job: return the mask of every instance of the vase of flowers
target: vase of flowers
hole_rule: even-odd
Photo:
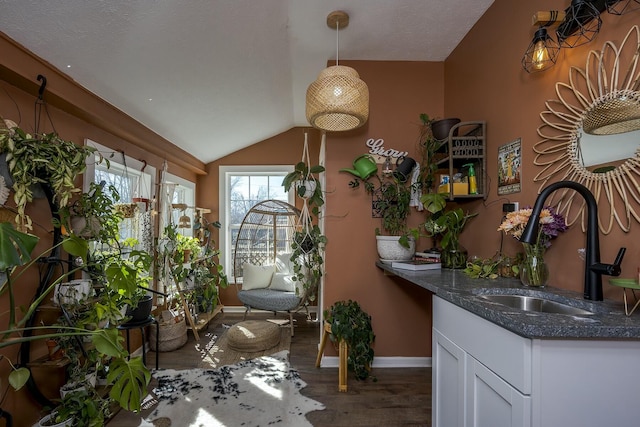
[[[558,236],[562,232],[566,231],[567,227],[564,219],[560,214],[556,213],[552,207],[545,207],[542,211],[539,217],[539,229],[537,238],[535,243],[531,244],[523,243],[525,254],[524,258],[520,266],[520,279],[525,286],[529,286],[542,287],[546,285],[549,277],[549,270],[547,265],[544,260],[544,254],[551,244],[551,240]],[[531,207],[508,213],[498,229],[518,239],[520,238],[529,219],[532,211]]]

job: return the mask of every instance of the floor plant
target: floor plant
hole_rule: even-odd
[[[350,300],[346,301],[339,301],[335,303],[328,309],[324,311],[324,315],[325,321],[329,323],[331,327],[331,341],[338,342],[343,339],[348,345],[348,355],[347,366],[354,372],[357,379],[362,380],[367,379],[370,375],[370,371],[374,356],[373,345],[375,338],[371,322],[371,316],[364,311],[356,301]]]

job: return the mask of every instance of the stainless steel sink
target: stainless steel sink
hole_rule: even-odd
[[[593,315],[593,312],[558,302],[543,298],[519,295],[481,295],[479,298],[506,306],[512,308],[529,312],[550,313],[572,315]]]

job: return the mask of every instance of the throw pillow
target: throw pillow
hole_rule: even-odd
[[[290,259],[292,254],[287,252],[288,253],[281,253],[277,254],[276,259],[276,272],[288,273],[292,273],[294,270],[293,264]]]
[[[243,263],[243,277],[242,290],[246,290],[266,288],[270,285],[272,276],[275,270],[275,265],[260,266],[247,263]]]
[[[275,290],[281,291],[294,292],[296,288],[296,283],[293,279],[291,274],[289,273],[275,272],[272,277],[270,287],[268,288]]]

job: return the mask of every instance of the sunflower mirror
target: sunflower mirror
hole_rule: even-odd
[[[540,114],[543,124],[538,127],[538,134],[542,139],[534,145],[535,158],[534,164],[543,168],[533,180],[540,183],[539,191],[550,183],[560,180],[570,180],[583,184],[594,194],[599,206],[599,227],[602,233],[608,234],[616,223],[625,233],[630,230],[632,222],[640,222],[640,34],[638,26],[633,26],[618,48],[612,41],[606,42],[601,51],[591,51],[588,55],[585,68],[571,67],[569,73],[569,82],[556,82],[557,99],[545,101],[546,110]],[[584,231],[586,217],[582,198],[576,196],[576,192],[566,189],[552,195],[549,200],[566,219],[569,226],[580,220]]]

